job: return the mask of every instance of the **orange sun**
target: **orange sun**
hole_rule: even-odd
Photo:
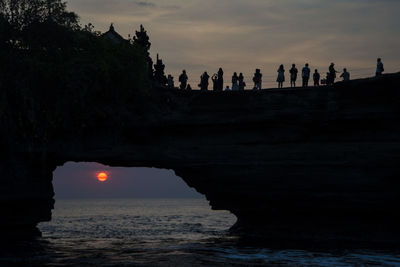
[[[108,180],[108,174],[105,172],[100,172],[97,174],[97,178],[99,180],[97,181],[104,182]]]

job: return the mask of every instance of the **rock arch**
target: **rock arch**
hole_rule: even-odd
[[[398,228],[400,217],[394,212],[400,204],[399,192],[400,118],[398,85],[400,80],[400,74],[392,74],[380,79],[370,79],[339,83],[332,87],[289,90],[229,92],[193,92],[159,91],[160,99],[166,100],[164,106],[150,109],[144,114],[127,114],[124,108],[108,114],[113,122],[112,126],[106,121],[98,128],[90,128],[76,134],[50,140],[46,147],[37,147],[33,144],[18,144],[12,149],[8,147],[0,164],[2,229],[33,229],[38,222],[50,219],[53,204],[52,171],[67,161],[93,161],[112,166],[132,167],[136,166],[172,169],[188,184],[207,197],[213,209],[229,210],[238,217],[238,222],[234,229],[242,233],[252,233],[272,239],[291,239],[312,240],[316,238],[366,241],[366,234],[376,241],[398,242],[400,235]]]

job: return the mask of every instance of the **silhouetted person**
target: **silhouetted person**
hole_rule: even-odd
[[[239,84],[239,90],[244,90],[246,85],[244,81],[244,77],[242,73],[240,73],[238,78]]]
[[[330,83],[330,74],[328,71],[326,74],[326,78],[321,80],[321,84],[329,85]]]
[[[298,70],[295,65],[296,64],[292,64],[292,67],[289,72],[290,72],[290,77],[291,87],[296,87],[296,82],[297,78]]]
[[[191,91],[192,89],[189,83],[186,88],[187,91]]]
[[[345,68],[344,67],[343,72],[340,76],[342,79],[343,77],[343,81],[349,81],[350,79],[350,73],[346,71],[348,70]]]
[[[223,89],[223,83],[224,85],[223,76],[224,73],[222,69],[223,68],[219,68],[219,70],[217,74],[218,76],[218,91],[222,91]]]
[[[170,88],[174,88],[174,81],[172,76],[170,75],[168,75],[168,87]]]
[[[284,72],[285,74],[285,70],[283,65],[280,65],[279,69],[277,70],[278,74],[277,80],[278,84],[278,88],[282,88],[283,86],[283,82],[285,81],[285,77]]]
[[[185,70],[183,70],[181,75],[179,76],[180,88],[180,89],[185,90],[187,86],[188,77]]]
[[[239,90],[239,86],[238,83],[239,79],[237,74],[235,71],[232,77],[232,91],[237,91]]]
[[[308,87],[309,77],[310,79],[310,75],[311,69],[310,71],[309,65],[310,64],[306,63],[302,70],[302,79],[303,83],[302,86],[304,87]]]
[[[202,91],[206,91],[208,90],[209,80],[209,74],[208,76],[207,72],[204,72],[200,78],[201,78],[200,87],[200,88]]]
[[[329,71],[327,79],[327,85],[333,85],[335,80],[337,71],[334,68],[334,63],[331,63],[329,67]]]
[[[218,76],[215,72],[215,75],[214,73],[211,79],[213,83],[213,91],[217,91],[218,89]]]
[[[254,86],[253,90],[261,90],[262,84],[262,75],[260,71],[260,69],[256,69],[256,71],[253,78]]]
[[[384,71],[384,67],[382,62],[380,57],[379,59],[378,57],[377,61],[376,76],[381,76]]]
[[[228,87],[230,86],[226,86],[225,91],[230,91],[232,90]]]
[[[316,87],[320,85],[320,74],[319,74],[317,69],[315,69],[315,71],[313,75],[314,86],[316,86]]]

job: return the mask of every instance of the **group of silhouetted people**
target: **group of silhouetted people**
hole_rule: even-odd
[[[320,86],[320,83],[327,85],[333,85],[335,81],[337,72],[334,67],[334,63],[331,63],[328,69],[329,71],[327,72],[326,79],[321,80],[321,76],[316,68],[313,75],[314,86]],[[308,87],[308,83],[310,78],[311,71],[307,62],[301,71],[302,79],[302,87]],[[292,68],[289,70],[291,87],[296,87],[296,82],[298,73],[298,69],[297,69],[295,64],[292,64]],[[280,65],[279,69],[277,70],[278,74],[277,79],[278,84],[278,88],[282,88],[285,80],[285,70],[283,65]],[[383,62],[382,64],[381,58],[377,58],[377,63],[376,76],[380,76],[384,71]],[[350,74],[347,70],[347,68],[344,68],[342,74],[339,76],[345,81],[350,81]]]
[[[314,82],[314,86],[320,86],[320,83],[328,85],[332,85],[335,81],[337,72],[334,67],[334,62],[329,67],[329,71],[327,74],[326,79],[321,80],[321,75],[316,68],[312,77]],[[311,70],[307,62],[301,71],[302,83],[302,87],[308,87],[309,82],[311,75]],[[291,87],[296,87],[296,83],[298,74],[298,70],[295,64],[292,64],[292,68],[289,70],[290,76],[290,81]],[[278,74],[277,80],[278,84],[278,88],[283,88],[283,83],[285,80],[285,70],[283,65],[280,65],[279,69],[277,70]],[[345,67],[341,76],[345,82],[350,80],[350,74]]]
[[[232,77],[232,87],[227,86],[224,91],[237,91],[244,90],[246,86],[244,79],[243,73],[238,74],[235,71]],[[222,69],[223,68],[219,68],[218,72],[213,74],[211,79],[213,86],[213,91],[223,91],[224,79],[223,77],[224,73]],[[183,70],[179,77],[180,86],[178,87],[182,90],[192,90],[191,86],[187,83],[188,81],[188,76],[185,70]],[[206,91],[208,90],[210,75],[205,71],[200,77],[200,82],[198,85],[201,91]],[[253,90],[261,90],[262,86],[262,75],[260,69],[256,69],[253,79],[254,85]],[[169,88],[174,88],[174,83],[172,75],[168,75],[168,84],[167,82]]]
[[[314,86],[318,87],[320,84],[329,85],[333,85],[338,73],[335,69],[335,64],[331,62],[325,79],[321,79],[321,75],[316,68],[312,77],[314,82]],[[238,76],[235,71],[232,77],[232,87],[226,86],[225,91],[240,91],[245,89],[246,85],[244,81],[244,77],[241,72]],[[223,77],[224,73],[221,67],[218,71],[212,75],[211,79],[213,86],[213,91],[223,91],[224,80]],[[311,75],[311,70],[307,62],[301,71],[302,87],[308,87],[309,82]],[[188,76],[185,70],[183,70],[179,77],[180,89],[185,90],[192,90],[191,86],[188,83]],[[262,86],[262,74],[260,69],[256,69],[253,78],[254,85],[253,90],[261,90]],[[205,71],[201,76],[199,86],[200,90],[204,91],[208,90],[210,76]],[[278,88],[283,88],[283,84],[285,81],[285,70],[283,64],[277,70],[278,74],[277,78]],[[290,83],[291,87],[296,87],[296,83],[298,74],[298,70],[293,63],[291,69],[289,70],[290,76]],[[384,71],[383,63],[380,57],[377,60],[376,76],[380,76]],[[340,77],[345,81],[350,81],[350,74],[345,67]],[[168,87],[174,88],[174,83],[172,75],[168,75]]]
[[[238,91],[243,90],[245,89],[246,85],[244,81],[244,77],[242,73],[240,73],[238,77],[237,72],[234,72],[233,76],[232,77],[232,88],[228,88],[230,87],[228,85],[225,89],[225,91],[230,91],[230,90],[234,91]]]

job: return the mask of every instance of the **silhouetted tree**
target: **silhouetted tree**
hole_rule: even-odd
[[[51,20],[57,24],[76,29],[79,27],[78,22],[78,16],[74,13],[66,10],[66,2],[59,0],[0,0],[0,13],[10,24],[15,30],[23,30],[35,23],[39,23]]]
[[[153,80],[153,62],[150,56],[149,49],[150,51],[151,44],[149,41],[149,37],[146,30],[144,29],[143,25],[140,25],[140,31],[136,31],[135,36],[133,38],[135,44],[142,48],[145,52],[147,56],[146,59],[149,79]]]
[[[149,41],[149,35],[148,37],[147,32],[144,28],[143,25],[140,25],[140,31],[136,31],[135,35],[133,38],[135,43],[147,50],[148,52],[151,46],[151,44]]]
[[[23,48],[37,49],[54,47],[58,48],[71,43],[70,39],[71,32],[80,29],[78,22],[78,16],[74,13],[66,10],[66,3],[60,0],[0,0],[0,15],[9,25],[11,32],[8,36],[8,43]]]
[[[79,130],[82,125],[94,124],[104,120],[102,108],[107,106],[114,108],[123,107],[135,109],[143,104],[142,98],[150,96],[146,60],[147,54],[138,46],[128,42],[118,45],[100,36],[89,23],[83,30],[78,23],[78,15],[66,10],[65,2],[57,0],[0,0],[0,102],[9,106],[12,111],[8,115],[12,120],[18,122],[14,129],[8,129],[10,135],[14,135],[20,138],[34,138],[38,136],[44,139],[63,130],[67,132],[71,129]],[[0,120],[0,128],[7,127]]]
[[[155,71],[154,72],[154,82],[155,80],[158,84],[159,85],[164,86],[167,84],[168,80],[164,73],[165,67],[165,66],[162,61],[157,54],[157,61],[155,65],[154,66]]]
[[[3,47],[6,45],[8,45],[11,38],[11,34],[12,30],[11,26],[8,21],[7,21],[3,15],[0,15],[0,46]]]

